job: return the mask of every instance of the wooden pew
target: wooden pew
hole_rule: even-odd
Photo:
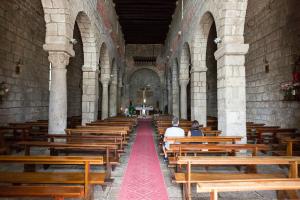
[[[201,128],[202,131],[205,136],[217,136],[221,134],[222,134],[222,132],[217,130],[210,130],[212,129],[208,127],[205,127]],[[157,127],[159,135],[162,136],[164,135],[168,127],[159,127],[158,129]],[[187,135],[188,131],[190,131],[191,128],[189,127],[179,127],[183,129],[186,135]]]
[[[199,154],[213,154],[213,155],[221,153],[222,154],[226,154],[230,155],[235,156],[237,151],[251,151],[253,157],[257,155],[259,151],[266,151],[270,150],[270,146],[262,144],[197,144],[191,143],[193,144],[172,144],[170,145],[170,149],[166,151],[168,155],[171,154],[168,157],[169,163],[168,167],[175,167],[176,165],[177,157],[180,156],[185,156],[193,154],[195,156]],[[256,171],[256,168],[250,168],[248,169],[252,172]]]
[[[281,140],[281,144],[284,144],[286,147],[285,151],[272,151],[273,155],[282,156],[296,156],[297,154],[297,157],[300,153],[299,151],[296,151],[294,146],[300,144],[300,138],[293,138],[285,137],[287,138],[282,138]]]
[[[278,143],[277,137],[278,138],[280,134],[284,134],[289,133],[287,134],[296,136],[296,133],[297,129],[293,128],[274,128],[268,127],[270,128],[264,127],[260,128],[257,128],[256,130],[257,138],[257,142],[260,143],[272,143],[270,144]]]
[[[197,183],[197,192],[200,193],[206,192],[210,193],[210,199],[213,200],[218,200],[218,192],[231,192],[237,191],[239,192],[244,191],[248,191],[271,190],[275,190],[279,191],[286,190],[299,190],[300,188],[300,179],[296,178],[275,178],[273,179],[261,179],[239,180],[235,180],[233,181],[231,180],[213,181]],[[293,195],[291,199],[293,199],[294,195]]]
[[[111,135],[113,136],[107,135],[83,135],[75,134],[71,135],[61,134],[48,134],[44,136],[50,139],[51,142],[55,142],[55,139],[65,139],[65,141],[70,142],[80,142],[89,143],[94,142],[94,143],[98,141],[105,143],[105,142],[109,143],[113,142],[118,145],[120,146],[120,152],[124,150],[124,145],[126,145],[128,143],[123,141],[123,137],[121,136],[117,136]]]
[[[280,190],[285,189],[284,184],[279,181],[284,181],[290,184],[293,184],[294,178],[298,180],[298,162],[300,161],[300,157],[254,157],[216,156],[188,156],[186,157],[178,157],[176,164],[186,166],[186,173],[175,173],[174,182],[183,184],[184,192],[185,199],[191,199],[191,184],[199,184],[200,188],[205,186],[208,187],[206,184],[210,183],[211,192],[211,199],[216,198],[217,188],[212,188],[214,182],[221,182],[226,181],[226,183],[230,183],[234,187],[228,187],[226,191],[239,191],[238,185],[233,184],[245,181],[251,181],[251,180],[255,182],[259,181],[263,183],[267,178],[266,184],[267,184],[273,181],[275,184],[268,189]],[[284,174],[261,174],[253,173],[255,174],[219,173],[202,173],[192,172],[192,165],[212,165],[218,166],[241,165],[288,165],[290,169],[288,177]],[[293,186],[291,185],[291,189],[295,190],[300,188],[300,182],[296,182],[298,183]],[[199,188],[199,192],[207,191],[206,189],[200,190]],[[252,188],[255,190],[260,188],[259,186],[256,188]]]
[[[78,128],[74,129],[66,129],[65,131],[67,135],[72,135],[76,134],[85,135],[102,135],[115,136],[119,136],[123,137],[123,141],[124,143],[127,142],[127,138],[129,138],[128,132],[124,130],[113,130],[106,128],[108,129],[96,128]]]
[[[210,143],[230,143],[234,144],[239,141],[241,141],[242,137],[236,136],[196,136],[192,137],[180,137],[182,138],[176,137],[170,137],[166,138],[166,141],[168,141],[176,143],[201,143],[205,142]]]
[[[85,126],[78,126],[77,128],[81,129],[85,128],[90,129],[108,130],[121,131],[127,131],[128,134],[130,134],[132,130],[133,129],[129,126],[121,125],[122,126],[115,125],[101,124],[103,125],[99,124],[88,124]]]
[[[4,136],[4,131],[0,129],[0,155],[4,154],[8,154],[10,151],[10,150],[7,144],[6,143]]]
[[[223,152],[234,153],[238,151],[244,150],[248,150],[252,152],[252,156],[256,156],[258,152],[264,150],[264,151],[269,150],[270,150],[270,147],[266,145],[262,144],[197,144],[191,143],[193,144],[171,144],[169,150],[167,150],[167,153],[172,153],[178,156],[183,156],[185,153],[185,155],[189,153],[195,154],[195,155],[199,153],[205,153],[210,151],[213,152],[219,152],[219,151]]]
[[[105,155],[105,161],[106,166],[110,173],[111,166],[119,165],[119,154],[117,153],[118,147],[119,146],[113,143],[110,144],[106,143],[74,143],[52,142],[29,141],[25,141],[23,142],[19,142],[18,145],[21,145],[25,147],[25,155],[29,157],[32,148],[35,147],[45,148],[49,148],[53,150],[72,150],[70,151],[79,150],[82,154],[86,151],[95,151]],[[111,152],[115,152],[113,157],[110,156]],[[49,152],[52,154],[53,151]]]
[[[83,172],[8,172],[10,171],[0,172],[0,183],[7,185],[2,186],[1,184],[0,197],[46,197],[50,198],[53,197],[57,200],[73,197],[74,198],[88,198],[91,194],[92,190],[91,185],[104,185],[108,174],[101,172],[90,172],[90,165],[103,165],[103,157],[99,156],[95,157],[89,156],[0,156],[0,163],[36,164],[66,165],[80,165],[84,166]]]

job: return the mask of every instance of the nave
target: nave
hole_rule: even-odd
[[[4,198],[37,199],[142,199],[152,198],[161,199],[298,199],[298,161],[300,153],[300,22],[300,0],[51,0],[1,0],[0,5],[0,158],[0,196]],[[167,137],[172,126],[182,138]],[[172,121],[179,118],[179,129]],[[153,176],[150,182],[148,176]]]

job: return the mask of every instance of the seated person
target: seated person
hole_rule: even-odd
[[[187,136],[189,137],[192,136],[203,136],[203,134],[200,128],[199,122],[196,120],[195,119],[192,123],[192,125],[190,131],[189,131]]]
[[[166,150],[168,150],[170,148],[170,144],[173,144],[173,142],[170,142],[166,141],[166,138],[171,137],[184,137],[185,135],[184,130],[179,127],[179,119],[176,117],[175,116],[172,120],[172,127],[168,128],[167,129],[164,135],[164,146],[163,144],[164,160],[165,162],[168,161]]]

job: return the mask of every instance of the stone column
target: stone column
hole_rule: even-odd
[[[168,85],[166,86],[168,86],[167,90],[168,98],[168,113],[171,114],[172,112],[172,103],[173,105],[172,98],[172,84],[170,80],[168,80]]]
[[[110,87],[109,105],[109,116],[112,117],[116,116],[117,114],[117,92],[118,86],[116,81],[112,81]]]
[[[109,81],[105,80],[103,81],[102,79],[101,83],[102,81],[102,114],[101,119],[103,120],[108,118],[108,108],[109,104],[108,99],[109,101],[108,92]]]
[[[118,86],[117,95],[117,115],[120,111],[121,106],[122,108],[122,100],[121,96],[123,87],[122,83],[119,82]]]
[[[172,107],[172,111],[173,115],[179,118],[180,117],[179,114],[180,110],[179,112],[179,93],[178,76],[176,70],[173,69],[172,76],[172,105],[173,103]]]
[[[179,117],[182,119],[187,119],[187,86],[189,82],[189,80],[181,79],[180,82],[180,110],[181,108],[180,112],[181,116]]]
[[[48,130],[49,134],[64,134],[64,131],[67,126],[67,79],[66,75],[67,71],[66,67],[69,62],[70,55],[64,52],[49,52],[49,60],[52,66],[51,71],[51,83],[49,101],[49,125]]]
[[[244,137],[242,142],[246,143],[246,90],[245,67],[245,54],[248,52],[249,46],[248,44],[224,44],[216,51],[215,56],[218,63],[218,128],[222,131],[224,136],[240,136]]]
[[[206,103],[207,105],[206,90],[206,73],[207,69],[205,68],[201,68],[203,69],[192,69],[191,74],[191,118],[192,120],[196,120],[205,127],[207,123],[207,108]]]
[[[90,123],[91,122],[97,120],[98,114],[98,110],[99,90],[99,83],[98,78],[99,74],[99,70],[97,70],[97,67],[91,67],[83,66],[83,84],[82,105],[82,124]]]

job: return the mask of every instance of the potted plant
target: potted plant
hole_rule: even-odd
[[[282,89],[280,90],[284,92],[284,100],[292,100],[293,98],[293,88],[294,90],[293,82],[283,82],[285,83],[281,83],[280,88]]]

